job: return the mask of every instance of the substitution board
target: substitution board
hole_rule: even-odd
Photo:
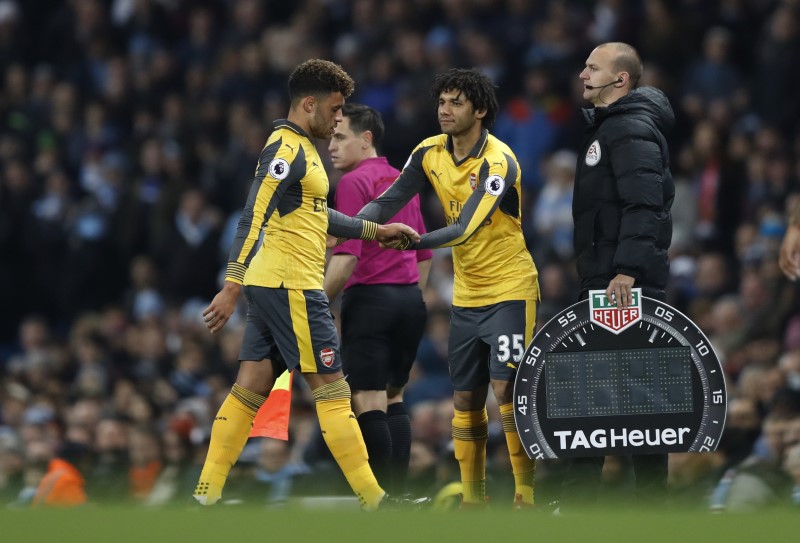
[[[530,458],[552,458],[716,450],[723,430],[726,414],[727,397],[724,375],[718,359],[706,336],[689,318],[665,303],[643,296],[640,289],[633,289],[634,302],[629,308],[619,309],[610,304],[602,290],[591,291],[589,298],[565,309],[548,322],[534,337],[521,359],[514,390],[514,410],[517,430]]]

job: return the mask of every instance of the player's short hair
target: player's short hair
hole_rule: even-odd
[[[342,116],[349,118],[350,126],[354,133],[360,134],[366,131],[370,131],[372,135],[372,143],[375,148],[378,148],[382,140],[385,128],[381,116],[378,111],[373,108],[363,104],[353,103],[345,103],[342,109]]]
[[[319,59],[310,59],[297,66],[289,77],[288,84],[289,97],[292,103],[305,96],[322,96],[340,92],[346,99],[353,93],[355,86],[353,80],[341,66],[330,61]]]
[[[488,77],[476,69],[464,69],[454,68],[436,76],[431,90],[434,98],[438,99],[443,92],[456,91],[463,93],[472,104],[475,110],[485,109],[486,113],[482,120],[482,126],[488,129],[492,127],[495,121],[499,107],[495,92],[496,87]]]
[[[637,88],[643,72],[643,67],[641,59],[637,50],[632,46],[623,42],[611,42],[603,45],[614,47],[616,52],[612,67],[615,72],[626,71],[629,75],[631,88]]]

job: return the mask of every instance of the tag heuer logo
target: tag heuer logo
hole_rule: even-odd
[[[590,310],[590,321],[607,330],[615,334],[618,334],[642,319],[641,296],[641,288],[634,288],[632,291],[633,303],[627,309],[619,309],[607,299],[604,290],[592,290],[589,292]]]

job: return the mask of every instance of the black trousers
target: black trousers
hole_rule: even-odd
[[[561,495],[561,501],[567,503],[590,504],[596,502],[601,491],[601,476],[605,457],[596,457],[576,458],[570,459],[566,467],[567,471],[564,477]],[[634,455],[624,458],[632,464],[635,480],[634,495],[630,497],[640,503],[659,502],[665,500],[667,489],[668,463],[668,454],[651,454],[649,455]]]
[[[601,477],[605,456],[596,457],[574,458],[569,460],[566,467],[561,496],[562,501],[569,503],[591,503],[597,500],[598,493],[601,487]],[[625,458],[632,464],[635,481],[635,498],[639,501],[661,501],[666,497],[668,470],[668,454],[650,454],[648,455],[634,455]],[[664,292],[652,289],[644,289],[644,295],[661,301],[665,300]],[[583,291],[579,299],[584,300],[588,298],[588,291]]]

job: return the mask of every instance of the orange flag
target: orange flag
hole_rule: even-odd
[[[256,414],[249,437],[269,437],[288,441],[288,433],[292,388],[292,372],[284,371],[276,380],[272,389],[267,399]]]

